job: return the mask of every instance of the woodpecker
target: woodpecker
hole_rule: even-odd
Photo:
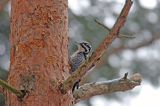
[[[88,42],[84,41],[80,43],[78,43],[78,48],[76,52],[71,56],[70,60],[71,68],[70,73],[73,73],[75,70],[76,72],[76,70],[80,65],[84,63],[90,53],[92,48],[91,47],[91,46]],[[81,80],[80,78],[78,81],[77,80],[73,86],[72,91],[72,93],[75,89],[76,87],[78,89],[79,88],[79,84]]]

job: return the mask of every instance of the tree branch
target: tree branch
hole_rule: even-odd
[[[117,47],[113,48],[109,51],[106,53],[108,53],[105,59],[107,60],[108,57],[113,54],[119,53],[126,49],[135,50],[139,49],[140,48],[145,47],[149,45],[150,45],[156,41],[160,39],[160,35],[159,37],[160,33],[155,33],[157,34],[152,34],[155,36],[151,36],[153,37],[148,41],[141,42],[135,45],[128,45],[122,44]]]
[[[111,29],[98,21],[98,20],[95,19],[95,22],[109,31],[111,31]],[[122,38],[135,38],[135,36],[130,36],[122,34],[118,34],[120,35],[117,37]]]
[[[89,69],[97,64],[104,53],[106,49],[113,41],[114,40],[118,37],[120,29],[124,24],[126,20],[128,14],[131,6],[132,5],[132,1],[130,0],[126,0],[126,2],[116,22],[111,30],[104,40],[99,46],[93,53],[90,58],[86,60],[84,64],[83,64],[68,78],[61,84],[60,85],[59,87],[61,92],[64,94],[73,87],[74,83],[79,79],[80,79],[86,74]]]
[[[15,94],[17,97],[22,98],[25,96],[25,93],[21,92],[23,91],[18,90],[12,86],[10,85],[6,82],[0,79],[0,84],[2,93],[1,91],[2,94],[4,91],[4,89],[6,89]]]
[[[75,99],[75,103],[81,100],[87,99],[91,97],[96,95],[107,94],[120,91],[125,91],[130,90],[139,85],[140,85],[141,81],[141,79],[142,79],[140,74],[137,73],[132,76],[132,77],[128,79],[127,76],[129,74],[125,74],[123,78],[116,79],[108,81],[100,82],[96,82],[85,84],[81,86],[80,87],[80,88],[73,93],[73,95]]]

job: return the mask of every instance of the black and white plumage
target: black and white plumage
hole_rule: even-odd
[[[80,65],[84,63],[88,56],[91,51],[91,46],[88,42],[84,41],[78,44],[78,49],[71,57],[70,61],[71,65],[71,69],[70,71],[72,74],[75,70],[76,72],[76,70]],[[74,91],[76,87],[78,90],[80,79],[77,81],[76,81],[72,89],[72,91]]]

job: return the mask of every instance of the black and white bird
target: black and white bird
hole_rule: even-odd
[[[74,73],[72,72],[76,71],[77,68],[82,64],[83,64],[89,55],[91,51],[91,49],[92,49],[90,44],[88,42],[84,41],[80,43],[78,43],[78,50],[71,56],[70,60],[71,68],[70,73]],[[78,89],[79,88],[79,84],[81,80],[80,78],[78,81],[76,81],[72,89],[72,93],[75,89],[76,87]]]

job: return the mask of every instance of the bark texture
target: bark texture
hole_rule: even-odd
[[[71,93],[69,90],[66,95],[62,95],[58,88],[58,85],[69,76],[68,55],[68,11],[68,7],[67,0],[12,0],[11,7],[12,5],[11,14],[11,33],[10,37],[11,57],[10,61],[11,61],[10,69],[8,79],[8,83],[20,90],[27,92],[23,99],[19,99],[13,94],[9,92],[6,92],[7,98],[6,106],[58,106],[64,105],[62,106],[68,106],[72,105],[73,98]]]

